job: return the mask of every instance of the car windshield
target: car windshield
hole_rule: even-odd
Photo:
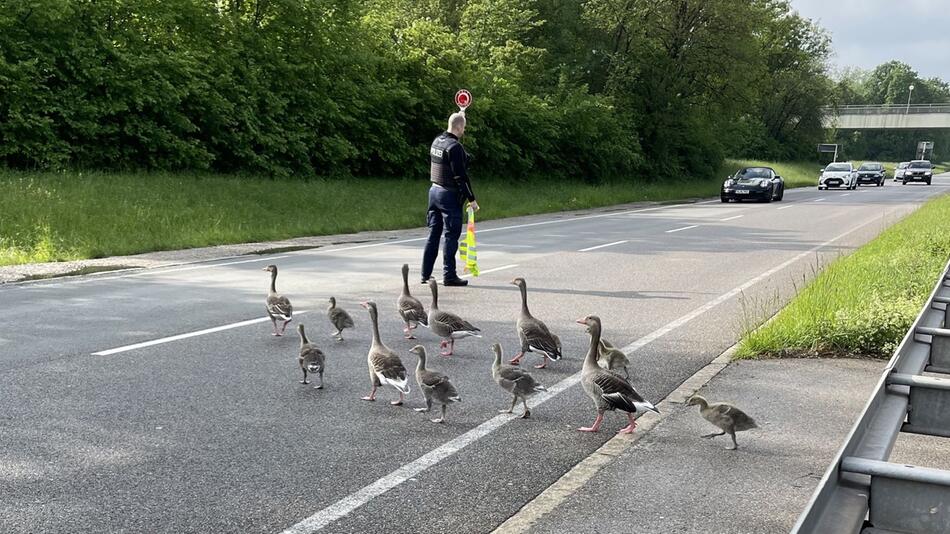
[[[826,167],[825,171],[846,171],[850,170],[850,165],[846,164],[831,164]]]
[[[921,169],[927,169],[931,168],[931,164],[928,162],[923,161],[921,162],[911,162],[910,164],[910,168]]]
[[[746,168],[740,170],[736,175],[736,179],[748,179],[769,178],[769,169],[763,168]]]
[[[908,163],[907,162],[903,162],[899,164],[898,168],[900,169],[904,169],[908,167]]]
[[[872,171],[878,171],[882,168],[881,164],[875,163],[868,164],[866,163],[860,166],[859,170]]]

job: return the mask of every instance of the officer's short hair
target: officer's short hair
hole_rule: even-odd
[[[451,131],[466,124],[466,118],[464,112],[455,112],[449,117],[448,122],[448,130]]]

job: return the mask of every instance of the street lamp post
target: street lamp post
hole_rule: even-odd
[[[912,84],[910,85],[909,86],[909,91],[907,105],[905,110],[905,114],[909,114],[909,108],[911,100],[912,92],[914,89],[914,85]]]

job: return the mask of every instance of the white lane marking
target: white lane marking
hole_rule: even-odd
[[[722,221],[722,222],[734,220],[740,218],[744,216],[745,215],[737,215],[735,216],[729,217],[721,219],[719,220]]]
[[[721,202],[721,200],[709,200],[707,201],[696,202],[693,204],[709,204],[714,203]]]
[[[852,193],[845,193],[843,194],[839,195],[842,197],[844,197],[849,195]]]
[[[92,353],[95,356],[106,356],[152,346],[208,334],[218,332],[269,321],[269,316],[260,318],[238,322],[183,334],[176,335],[106,350]],[[295,312],[294,317],[308,313],[308,310]]]
[[[496,247],[501,248],[510,248],[527,249],[536,248],[535,245],[525,245],[502,243],[491,243],[479,242],[477,246],[481,249]]]
[[[796,206],[796,204],[791,204],[781,207],[777,208],[777,210],[782,210],[791,208]]]
[[[717,306],[747,290],[757,283],[768,278],[776,273],[798,261],[874,222],[879,222],[876,218],[864,223],[806,251],[755,277],[699,307],[678,319],[626,346],[622,349],[625,353],[629,354],[637,350]]]
[[[105,356],[171,342],[212,333],[218,332],[269,321],[269,317],[263,317],[261,318],[253,319],[210,328],[188,333],[176,335],[97,352],[92,353],[92,355],[99,356]],[[482,275],[513,268],[518,266],[518,264],[510,264],[479,272]],[[302,315],[309,312],[308,310],[294,312],[295,316]],[[462,276],[463,278],[472,276],[470,273]]]
[[[814,202],[819,202],[827,200],[824,198],[818,198],[820,199],[815,199]]]
[[[510,264],[482,271],[480,271],[479,276],[495,272],[509,269],[513,268],[518,267],[518,264]],[[461,276],[463,278],[473,276],[469,273]]]
[[[381,495],[413,478],[508,423],[518,416],[505,414],[495,416],[456,438],[434,449],[413,461],[398,468],[389,474],[341,499],[286,529],[280,534],[312,534],[342,518]],[[628,355],[724,302],[778,271],[830,244],[878,220],[872,219],[769,270],[632,343],[623,349]],[[580,382],[582,372],[577,372],[548,388],[547,392],[532,397],[535,408]]]
[[[578,250],[578,252],[585,252],[599,249],[612,246],[623,244],[629,242],[626,240],[619,241],[595,246],[594,246]]]
[[[665,231],[665,233],[673,233],[686,230],[695,228],[699,226],[700,225],[692,225],[679,228],[678,228]]]

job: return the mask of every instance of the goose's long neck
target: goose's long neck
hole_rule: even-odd
[[[431,284],[432,302],[431,309],[438,309],[438,290],[436,284]]]
[[[422,371],[426,370],[426,354],[423,350],[418,356],[417,370]]]
[[[275,270],[271,272],[270,292],[272,293],[276,293],[276,285],[277,271]]]
[[[499,351],[495,351],[494,354],[494,358],[492,367],[493,369],[497,369],[500,367],[501,363],[501,352]]]
[[[302,347],[310,342],[306,335],[303,329],[301,327],[300,333],[301,343],[301,347]]]
[[[584,362],[584,366],[597,366],[597,359],[601,336],[601,327],[599,323],[594,322],[589,325],[590,333],[590,343],[589,350]]]
[[[527,292],[526,285],[522,284],[519,284],[519,288],[521,293],[522,307],[522,315],[530,315],[527,303]]]
[[[380,345],[381,341],[378,322],[377,312],[374,308],[370,308],[370,316],[372,324],[373,330],[373,345]]]
[[[403,295],[407,295],[406,296],[410,295],[408,283],[408,270],[409,269],[405,268],[402,270],[403,286]]]

